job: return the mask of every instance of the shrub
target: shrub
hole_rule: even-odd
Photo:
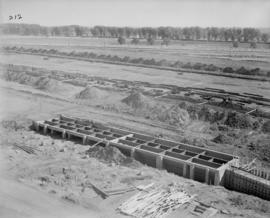
[[[119,37],[118,40],[117,40],[120,45],[122,45],[126,43],[126,39],[123,37]]]
[[[115,54],[112,58],[111,57],[112,61],[121,61],[121,58],[116,55]]]
[[[233,73],[236,72],[232,69],[234,68],[229,67],[225,67],[224,69],[223,67],[223,72],[228,73]]]
[[[124,62],[129,62],[130,61],[130,57],[126,56],[121,60]]]
[[[259,75],[260,73],[260,68],[255,68],[250,70],[250,74],[255,75]]]
[[[176,61],[173,65],[172,63],[172,67],[179,68],[181,68],[183,64],[179,61]]]
[[[170,64],[167,60],[163,59],[158,62],[157,63],[158,66],[169,66]]]
[[[151,59],[147,59],[143,61],[143,64],[148,65],[155,65],[156,63],[156,62],[153,58]]]
[[[257,43],[255,42],[251,42],[250,44],[250,48],[254,48],[253,49],[257,48]]]
[[[239,42],[238,41],[234,41],[233,44],[233,48],[238,48],[239,46]]]
[[[235,73],[242,74],[249,74],[249,71],[243,67],[241,67],[235,71],[237,72]]]
[[[270,121],[266,121],[262,126],[261,128],[264,133],[270,133]]]
[[[188,69],[191,69],[192,67],[191,63],[189,62],[185,64],[181,67]]]
[[[218,67],[212,64],[208,65],[204,68],[204,70],[209,71],[217,71],[220,69]]]
[[[96,58],[98,56],[94,53],[93,52],[89,53],[88,57],[89,56],[91,58]]]
[[[133,38],[131,42],[131,44],[137,45],[138,43],[139,45],[139,39],[137,38]]]
[[[165,45],[168,46],[170,43],[170,39],[168,38],[164,38],[161,44],[161,45]]]
[[[106,59],[106,55],[100,55],[99,54],[98,59]]]
[[[154,45],[155,41],[152,37],[150,37],[147,39],[147,43],[150,45]]]
[[[196,63],[193,67],[194,69],[199,70],[203,68],[203,64],[199,63]]]
[[[244,115],[236,112],[229,112],[226,120],[224,124],[229,126],[231,127],[244,129],[253,127],[253,123],[251,119],[248,115]]]

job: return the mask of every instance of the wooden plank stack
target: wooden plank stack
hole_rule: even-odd
[[[145,218],[151,218],[164,217],[171,212],[182,205],[191,201],[192,197],[184,191],[180,189],[174,187],[170,187],[152,186],[138,193],[119,206],[120,212],[129,215],[136,217]]]
[[[38,150],[32,147],[24,145],[19,145],[15,143],[13,146],[22,150],[29,154],[36,154],[36,150],[37,152]]]

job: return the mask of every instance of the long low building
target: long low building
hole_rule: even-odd
[[[142,163],[159,169],[163,169],[181,176],[212,185],[218,185],[223,183],[225,170],[230,168],[233,165],[238,165],[238,157],[228,154],[186,144],[163,139],[124,130],[104,125],[105,124],[97,123],[92,121],[68,117],[60,115],[60,119],[56,118],[50,120],[40,121],[33,121],[33,125],[36,131],[41,132],[44,134],[53,134],[69,140],[75,140],[80,142],[85,145],[94,146],[113,146],[118,148],[123,153],[128,156],[132,157]]]

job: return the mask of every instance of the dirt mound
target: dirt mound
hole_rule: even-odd
[[[0,127],[10,130],[14,130],[16,131],[22,129],[26,129],[26,126],[21,123],[16,122],[18,121],[12,120],[4,120],[0,122]]]
[[[6,72],[8,73],[4,74],[4,78],[8,81],[18,82],[18,83],[22,84],[31,85],[35,82],[36,78],[28,75],[27,73],[23,72]]]
[[[231,144],[233,143],[233,139],[227,135],[225,134],[220,134],[212,140],[213,142],[221,144]]]
[[[38,77],[34,84],[35,88],[42,90],[49,91],[54,91],[60,87],[58,83],[59,82],[53,79],[51,79],[47,77],[42,76],[44,77]]]
[[[232,206],[247,210],[253,210],[259,213],[264,213],[268,214],[270,213],[270,209],[268,205],[267,205],[268,203],[269,202],[259,198],[252,198],[248,195],[244,195],[236,194],[237,195],[229,196],[228,199],[229,201]]]
[[[223,111],[217,111],[213,109],[206,106],[201,106],[190,104],[185,103],[187,102],[183,102],[179,104],[179,107],[187,111],[189,115],[192,120],[200,120],[209,122],[214,123],[222,120],[226,117],[226,113]]]
[[[150,99],[139,92],[133,91],[129,96],[123,99],[122,98],[122,102],[130,106],[135,109],[146,108],[150,106],[151,104],[151,99]]]
[[[244,129],[253,127],[253,122],[251,118],[247,115],[242,114],[235,112],[229,112],[227,116],[227,118],[224,124],[229,126],[231,127]]]
[[[11,81],[26,85],[32,86],[38,89],[45,91],[56,91],[60,89],[62,87],[61,86],[57,80],[49,78],[50,77],[44,76],[37,76],[33,75],[36,73],[14,72],[7,72],[4,76],[4,77],[7,81]]]
[[[139,163],[133,159],[124,155],[120,150],[114,147],[110,146],[103,147],[99,146],[93,146],[95,147],[90,147],[86,152],[86,154],[90,156],[106,162],[107,163],[112,163],[124,165],[135,166],[139,165]]]
[[[99,99],[105,97],[105,95],[106,95],[104,91],[97,88],[93,86],[87,86],[87,87],[76,95],[75,98],[80,99]]]
[[[219,114],[214,110],[208,107],[203,106],[198,112],[198,117],[200,120],[212,122],[212,123],[217,121],[219,118]]]
[[[187,111],[179,107],[178,105],[175,105],[169,108],[164,111],[160,111],[158,115],[157,116],[160,121],[168,123],[171,125],[181,126],[185,125],[189,123],[190,119],[189,115]]]

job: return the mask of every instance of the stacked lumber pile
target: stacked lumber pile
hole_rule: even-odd
[[[151,218],[164,217],[177,208],[186,203],[190,202],[193,197],[186,193],[185,191],[175,187],[170,187],[152,186],[138,193],[119,206],[120,212],[131,216],[138,217]]]
[[[36,150],[37,151],[39,150],[32,147],[24,145],[19,145],[15,143],[13,146],[24,151],[29,154],[36,154]]]

